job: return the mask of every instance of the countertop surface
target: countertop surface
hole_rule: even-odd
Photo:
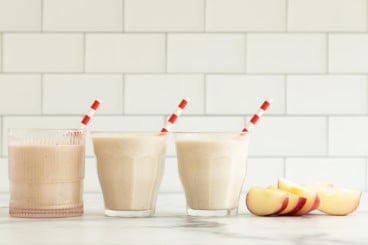
[[[101,194],[94,194],[85,194],[85,213],[83,217],[51,219],[33,219],[11,218],[8,214],[8,194],[0,194],[0,244],[109,244],[258,244],[300,244],[307,245],[314,244],[318,245],[333,244],[368,244],[368,204],[367,193],[364,193],[358,210],[349,216],[328,216],[317,212],[301,217],[257,217],[248,213],[243,203],[244,195],[242,195],[239,216],[214,218],[193,218],[185,215],[185,199],[183,194],[170,193],[166,194],[160,193],[157,204],[156,216],[149,218],[114,218],[103,216],[103,204]]]

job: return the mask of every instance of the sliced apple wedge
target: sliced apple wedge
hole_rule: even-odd
[[[246,196],[246,205],[248,209],[251,213],[256,215],[263,216],[273,215],[279,213],[287,207],[288,203],[288,193],[282,192],[275,190],[259,187],[251,187]]]
[[[361,197],[361,193],[360,191],[343,188],[334,187],[328,186],[320,186],[315,188],[320,198],[320,205],[318,209],[323,212],[330,215],[347,215],[351,213],[356,210],[359,205]]]
[[[311,183],[313,184],[302,185],[304,186],[311,189],[316,190],[320,188],[329,187],[334,187],[334,185],[330,183]]]
[[[268,189],[270,189],[286,193],[288,194],[288,204],[286,208],[278,213],[275,214],[278,215],[293,215],[301,209],[302,209],[306,202],[306,198],[284,191],[280,189],[276,189],[278,188],[274,186],[269,186]]]
[[[320,203],[320,200],[318,195],[316,191],[312,189],[298,184],[288,180],[281,178],[278,181],[278,188],[287,192],[297,195],[306,199],[305,203],[301,209],[293,213],[293,215],[303,215],[308,213],[313,210],[318,208]]]

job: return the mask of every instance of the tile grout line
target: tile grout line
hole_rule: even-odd
[[[283,75],[292,76],[325,76],[327,73],[316,72],[318,73],[287,73],[283,72],[275,73],[269,73],[265,72],[265,73],[258,72],[254,73],[252,72],[248,73],[242,72],[208,72],[204,71],[198,72],[161,72],[163,71],[157,72],[118,72],[114,71],[110,72],[106,71],[101,72],[85,71],[87,72],[77,71],[71,71],[61,72],[59,71],[55,72],[51,71],[47,74],[58,75],[77,75],[81,74],[98,75],[120,75],[124,74],[129,75],[163,75],[167,74],[176,75],[201,75],[205,73],[208,75],[220,75],[235,76],[239,75],[258,76],[285,76]],[[8,72],[3,70],[2,74],[13,75],[34,75],[40,74],[40,71],[33,71],[35,72],[28,71],[24,72],[20,71],[12,71]],[[344,73],[329,73],[326,75],[333,76],[367,76],[368,72],[365,73],[361,72],[357,73],[351,72]],[[87,36],[90,33],[86,33]],[[0,47],[1,50],[1,44]]]
[[[244,33],[244,73],[248,74],[247,73],[247,69],[248,70],[247,68],[248,62],[247,56],[248,57],[247,37],[247,33]]]
[[[41,115],[44,115],[44,73],[42,73],[40,74],[41,86],[41,101],[40,99],[41,105]]]
[[[327,116],[326,119],[326,157],[329,157],[330,155],[330,145],[329,140],[330,132],[329,128],[330,120],[330,116]]]
[[[287,178],[286,173],[287,172],[286,169],[286,165],[287,157],[283,157],[283,178]]]
[[[206,115],[208,110],[207,109],[207,75],[205,74],[203,74],[203,93],[204,103],[203,114]]]
[[[165,45],[164,49],[165,53],[165,70],[164,68],[165,72],[163,73],[167,74],[168,72],[168,33],[165,33],[165,42],[164,46]]]
[[[288,33],[288,23],[289,19],[288,21],[289,17],[288,19],[289,5],[289,1],[287,0],[285,0],[285,20],[284,18],[285,22],[285,27],[284,25],[285,29],[284,32],[287,33]]]
[[[166,122],[166,117],[167,119],[168,115],[164,114],[162,115],[163,119],[162,127],[164,127],[165,126],[167,121]],[[168,156],[167,154],[166,157]]]
[[[40,16],[40,32],[44,32],[44,22],[43,24],[44,20],[43,22],[44,16],[44,0],[41,0],[41,6],[40,13],[41,11]]]
[[[325,66],[326,70],[326,74],[329,74],[329,33],[326,33],[326,68]]]
[[[368,178],[367,180],[368,176],[368,165],[367,167],[368,163],[368,158],[365,158],[365,178],[364,185],[365,183],[364,189],[366,193],[368,190]]]
[[[86,72],[86,34],[84,31],[83,36],[83,61],[82,59],[83,65],[83,70],[82,68],[83,72],[81,73],[85,74]]]
[[[125,109],[126,103],[126,78],[125,74],[122,74],[122,97],[121,101],[122,105],[122,115],[125,115],[126,107]]]
[[[206,33],[207,29],[206,24],[207,26],[207,19],[206,21],[207,17],[207,0],[203,0],[203,32]]]
[[[365,85],[366,83],[366,90],[365,88],[366,94],[366,103],[365,101],[366,105],[366,116],[368,113],[368,75],[365,76],[366,81]]]
[[[347,114],[341,115],[343,114],[330,115],[322,114],[324,115],[312,114],[289,114],[286,118],[314,119],[323,119],[330,116],[337,118],[368,118],[367,115],[359,114],[361,115],[353,114]],[[244,113],[229,114],[223,113],[219,114],[211,113],[204,115],[201,113],[193,113],[182,115],[184,117],[205,117],[209,118],[224,117],[229,117],[236,118],[244,117],[244,115],[251,117],[255,112],[246,112]],[[145,112],[141,113],[125,113],[126,116],[161,116],[163,113],[148,113]],[[280,113],[282,114],[267,114],[262,117],[269,118],[285,118],[286,114]],[[17,113],[15,114],[8,114],[9,116],[20,117],[27,117],[38,116],[38,114],[28,114]],[[49,113],[46,115],[53,116],[76,116],[79,114],[70,113],[64,114],[66,113]],[[122,115],[119,113],[104,113],[100,115],[109,116],[115,116]]]
[[[157,72],[124,72],[118,71],[120,72],[112,71],[110,72],[106,71],[100,72],[86,71],[85,73],[80,71],[75,72],[73,71],[59,72],[61,71],[53,72],[51,71],[47,74],[58,75],[76,75],[80,74],[99,75],[120,75],[124,74],[129,75],[163,75],[167,74],[176,75],[201,75],[205,73],[208,75],[220,75],[235,76],[239,75],[260,76],[281,76],[285,75],[290,76],[324,76],[327,74],[319,72],[313,73],[304,73],[306,72],[298,73],[287,73],[283,72],[275,73],[274,72],[270,73],[264,72],[265,73],[257,72],[252,72],[248,73],[242,72],[208,72],[204,71],[198,72],[161,72],[163,71]],[[355,72],[338,73],[334,72],[327,75],[336,76],[367,76],[368,72],[364,73],[365,72],[353,73]],[[32,72],[28,71],[24,72],[20,71],[9,71],[11,72],[4,71],[3,74],[14,75],[29,75],[40,74],[40,71],[36,71]],[[90,33],[86,33],[87,36]]]
[[[0,117],[1,126],[0,135],[1,142],[0,144],[1,148],[0,150],[1,154],[0,154],[2,158],[5,158],[5,153],[4,155],[3,148],[4,148],[3,145],[4,141],[3,137],[4,127],[4,115],[3,115],[1,116]]]
[[[284,100],[285,106],[284,104],[285,114],[283,115],[287,116],[288,114],[288,98],[287,100],[288,96],[287,97],[288,93],[288,76],[286,73],[284,76]]]
[[[124,33],[126,28],[125,27],[126,20],[125,15],[125,4],[126,6],[125,0],[121,0],[122,2],[122,21],[121,19],[122,24],[122,28],[121,32]]]
[[[228,114],[209,114],[203,115],[202,113],[190,114],[183,115],[183,117],[205,117],[209,118],[214,117],[221,117],[238,118],[242,118],[247,115],[248,117],[252,116],[254,112],[248,112],[250,113]],[[309,115],[294,114],[290,114],[286,116],[289,118],[318,119],[325,118],[329,115],[317,115],[313,114]],[[157,113],[153,114],[147,113],[125,113],[125,116],[134,117],[134,116],[141,117],[145,116],[149,117],[160,116],[163,114]],[[63,113],[47,113],[46,115],[52,117],[69,117],[77,116],[80,114],[72,113],[67,114]],[[367,115],[360,115],[347,114],[343,115],[332,115],[333,117],[342,118],[347,118],[345,117],[354,118],[367,118]],[[8,114],[8,116],[17,117],[36,117],[41,115],[39,114],[26,114],[19,113],[15,114]],[[269,118],[286,118],[284,114],[270,114],[262,116]],[[104,113],[98,115],[102,116],[117,116],[122,115],[119,113]]]
[[[298,35],[323,35],[327,33],[326,31],[287,31],[289,32],[281,31],[246,31],[247,34],[275,34]],[[210,35],[214,34],[233,35],[237,35],[245,33],[245,31],[201,31],[193,30],[191,31],[169,31],[170,34],[206,34]],[[329,31],[328,34],[337,34],[358,35],[367,35],[367,31]],[[45,31],[26,30],[20,31],[14,30],[10,31],[5,29],[4,33],[13,34],[39,34]],[[168,33],[168,31],[124,31],[125,34],[161,34]],[[76,30],[77,31],[72,30],[64,31],[66,30],[55,31],[57,30],[51,30],[46,33],[53,34],[71,34],[80,33],[84,31]],[[122,32],[121,30],[117,31],[97,31],[89,30],[88,33],[95,34],[121,34]]]
[[[4,62],[4,57],[3,59],[4,55],[4,33],[0,33],[1,34],[0,37],[0,72],[4,73],[3,72]]]

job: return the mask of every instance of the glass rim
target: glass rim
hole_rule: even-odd
[[[117,131],[111,130],[113,131],[106,130],[108,131],[101,131],[96,130],[88,132],[92,135],[103,135],[103,134],[107,135],[111,134],[115,135],[124,134],[130,134],[147,135],[166,135],[169,133],[162,133],[158,131],[123,131],[115,130]]]
[[[222,134],[231,135],[231,134],[244,135],[242,136],[248,135],[251,133],[249,132],[245,133],[240,131],[174,131],[170,133],[177,134],[201,134],[205,135],[214,134]]]
[[[167,132],[151,131],[129,131],[111,130],[101,131],[97,130],[93,130],[88,133],[97,135],[98,134],[148,134],[150,135],[155,134],[159,135],[178,134],[230,134],[249,135],[250,133],[251,132],[245,133],[244,133],[237,131],[171,131]]]
[[[8,128],[7,132],[16,131],[33,132],[63,132],[78,131],[82,131],[80,132],[86,131],[86,129],[76,128]]]

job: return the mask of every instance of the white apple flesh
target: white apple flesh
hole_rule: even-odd
[[[320,198],[320,205],[318,209],[323,212],[330,215],[347,215],[351,213],[356,210],[359,205],[361,197],[361,192],[356,190],[352,190],[343,188],[333,187],[320,186],[315,189],[317,191]]]
[[[259,216],[263,216],[274,215],[279,213],[283,211],[288,205],[288,193],[278,191],[266,188],[258,187],[251,187],[246,196],[246,205],[248,209],[251,213]]]
[[[287,192],[297,195],[306,199],[306,201],[303,207],[299,210],[293,213],[293,215],[303,215],[308,213],[318,208],[320,204],[320,199],[317,192],[316,191],[312,189],[298,184],[288,180],[281,178],[278,181],[278,188]]]

